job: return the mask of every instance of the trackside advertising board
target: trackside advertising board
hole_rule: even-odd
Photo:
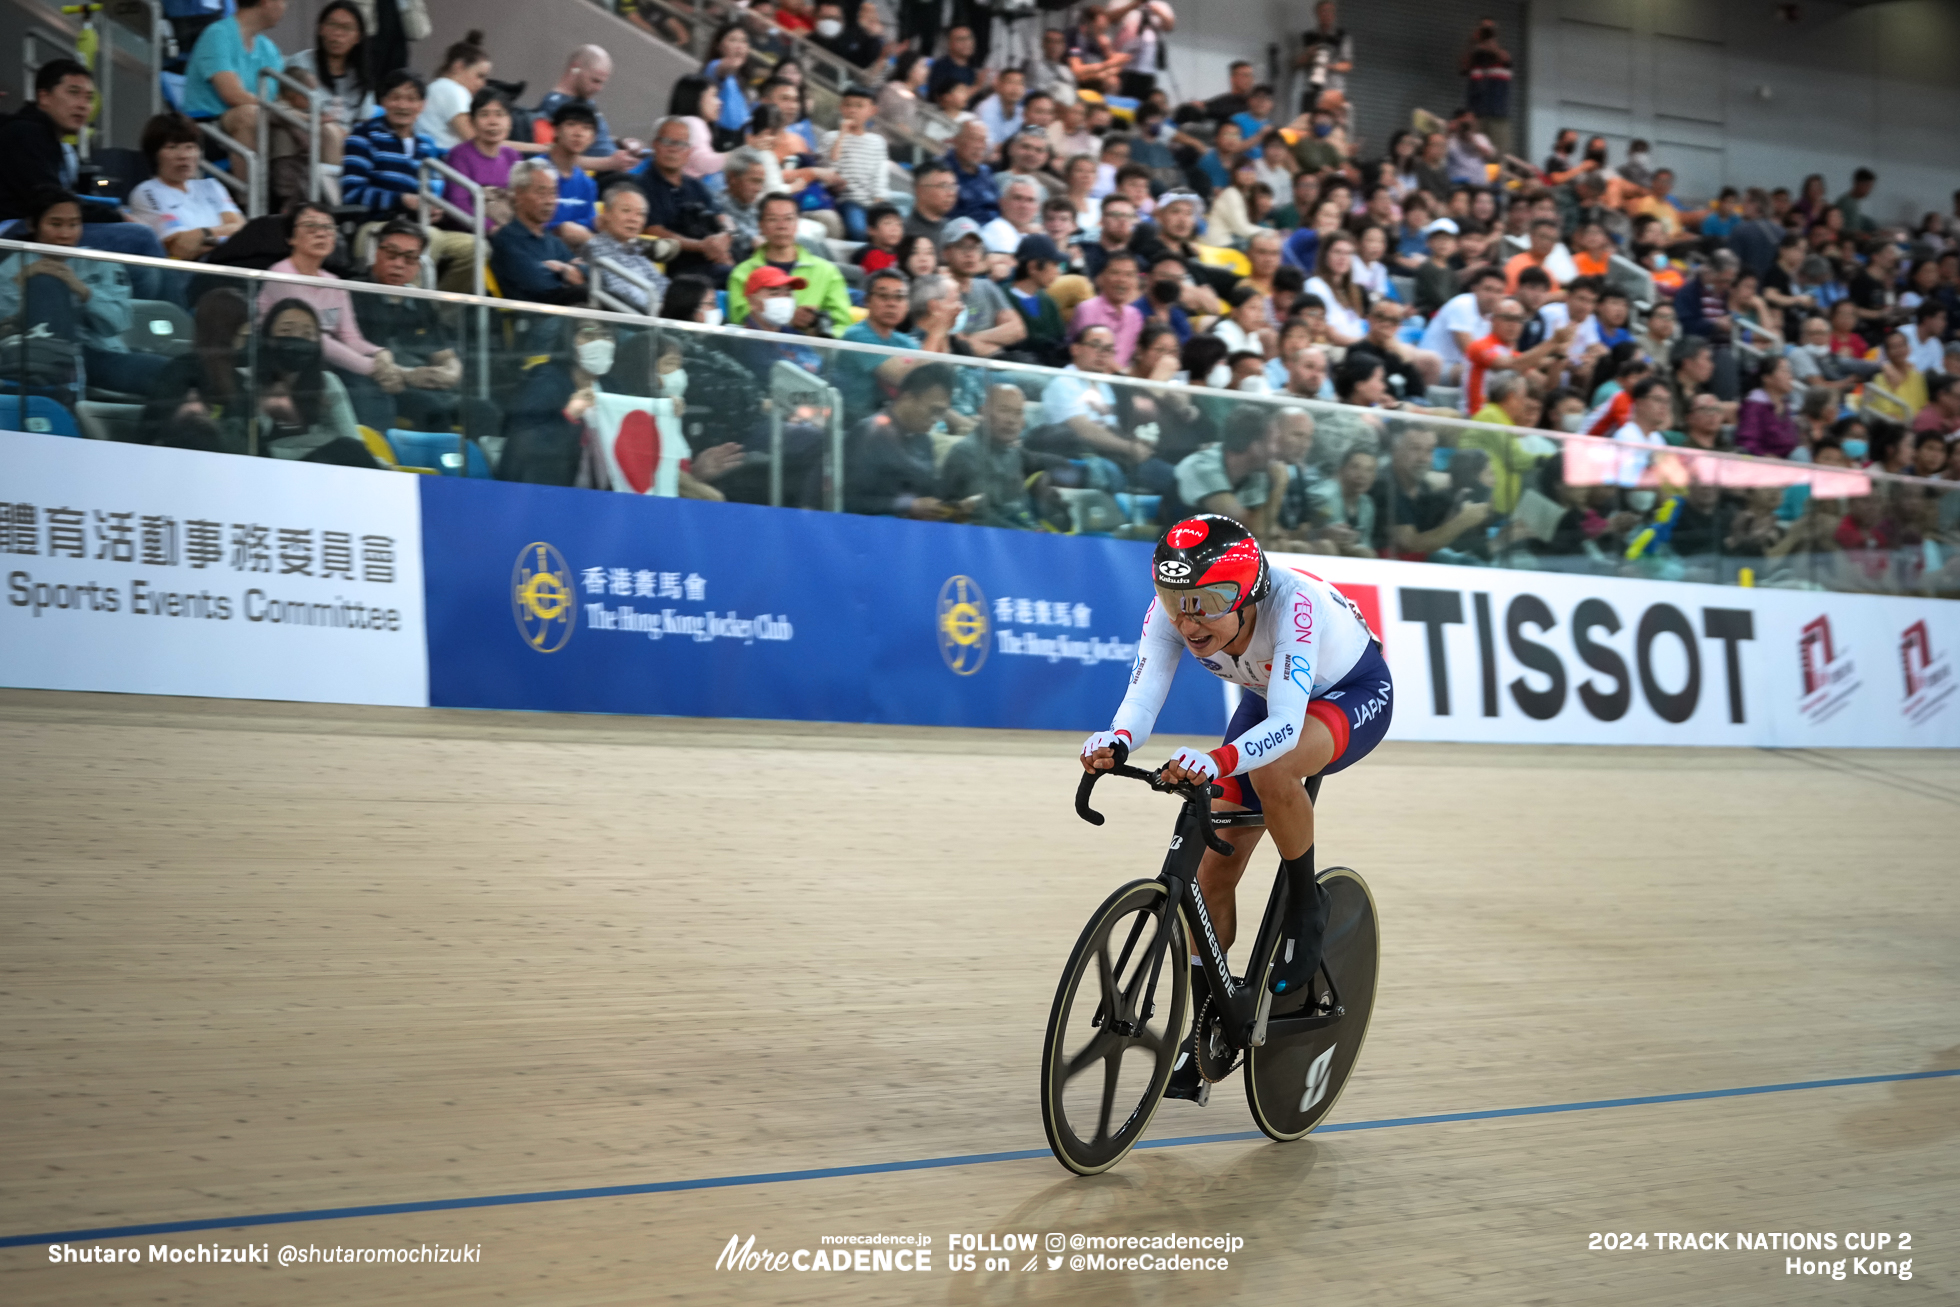
[[[33,688],[419,706],[428,703],[417,477],[24,433],[0,433],[0,684]]]
[[[1960,700],[1956,700],[1955,656],[1960,653],[1960,602],[1734,587],[1291,555],[1273,561],[1324,576],[1356,599],[1382,637],[1397,689],[1390,739],[1499,742],[1790,747],[1960,747]]]
[[[430,609],[430,701],[437,706],[1089,730],[1105,722],[1124,691],[1150,590],[1148,545],[739,505],[429,478],[421,488]],[[1163,718],[1166,729],[1196,733],[1219,729],[1223,700],[1217,682],[1194,667],[1176,686]]]

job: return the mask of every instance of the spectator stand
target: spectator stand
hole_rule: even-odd
[[[480,301],[486,297],[489,238],[486,189],[436,157],[421,160],[418,167],[419,223],[423,239],[423,277],[433,277],[433,265],[428,251],[432,249],[435,218],[438,213],[466,226],[474,241],[472,260],[472,294]],[[490,311],[480,303],[472,310],[476,351],[475,386],[479,399],[488,399],[491,370],[489,365]],[[445,189],[457,186],[472,197],[472,210],[466,213],[436,189],[436,181]]]
[[[588,256],[590,274],[588,278],[589,303],[595,308],[633,316],[649,316],[641,309],[606,291],[602,285],[604,278],[597,274],[603,271],[646,293],[649,303],[653,302],[658,288],[654,284],[612,258]]]

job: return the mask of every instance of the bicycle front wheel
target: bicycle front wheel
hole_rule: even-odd
[[[1085,1176],[1109,1169],[1131,1149],[1148,1126],[1163,1098],[1184,1032],[1190,985],[1187,937],[1181,913],[1165,913],[1167,890],[1157,881],[1137,881],[1118,889],[1091,917],[1070,956],[1054,1000],[1043,1053],[1041,1102],[1045,1129],[1054,1154],[1068,1169]],[[1166,932],[1169,947],[1157,947]]]
[[[1372,1011],[1379,966],[1379,943],[1374,902],[1366,884],[1354,870],[1336,866],[1316,878],[1333,896],[1320,968],[1299,1004],[1281,1000],[1275,1007],[1274,1018],[1338,1000],[1344,1015],[1328,1027],[1270,1041],[1263,1047],[1248,1049],[1245,1076],[1248,1105],[1261,1131],[1278,1142],[1299,1139],[1315,1128],[1334,1107],[1360,1054]]]

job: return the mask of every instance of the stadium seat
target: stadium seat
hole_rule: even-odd
[[[1224,268],[1242,277],[1250,277],[1252,268],[1247,256],[1236,250],[1200,245],[1197,248],[1200,262],[1210,266]]]
[[[400,466],[406,469],[423,469],[446,476],[466,475],[471,478],[490,479],[491,471],[483,450],[473,440],[466,443],[468,466],[464,472],[464,454],[458,448],[460,438],[455,433],[436,433],[392,428],[385,434]]]
[[[43,395],[26,395],[24,413],[20,396],[9,394],[0,396],[0,429],[80,438],[82,433],[72,412],[53,399]]]
[[[140,404],[83,401],[76,405],[76,415],[83,435],[91,439],[123,443],[136,443],[144,407]]]
[[[400,470],[400,465],[393,448],[384,436],[373,428],[360,424],[357,429],[363,443],[370,454],[385,468]]]
[[[175,357],[188,352],[194,344],[194,322],[186,310],[168,301],[136,299],[131,301],[132,322],[122,333],[122,340],[131,351]]]

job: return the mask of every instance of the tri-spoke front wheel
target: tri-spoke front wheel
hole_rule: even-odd
[[[1167,890],[1157,881],[1137,881],[1118,890],[1092,916],[1072,952],[1057,991],[1048,1027],[1042,1065],[1042,1106],[1045,1129],[1055,1155],[1070,1170],[1086,1175],[1104,1171],[1120,1160],[1141,1137],[1162,1100],[1184,1031],[1190,986],[1187,938],[1181,913],[1165,913]],[[1169,932],[1168,947],[1159,948],[1161,932]]]

